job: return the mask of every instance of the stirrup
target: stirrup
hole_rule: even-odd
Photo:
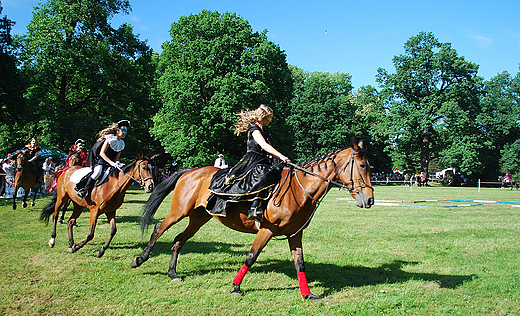
[[[88,194],[88,190],[85,188],[80,189],[77,193],[78,197],[82,199],[86,197]]]
[[[263,220],[263,211],[258,208],[254,208],[256,209],[250,209],[248,215],[248,219],[251,220],[261,223]]]

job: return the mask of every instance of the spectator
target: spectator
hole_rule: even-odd
[[[47,193],[50,192],[50,188],[52,184],[54,181],[55,170],[55,166],[53,162],[51,157],[48,157],[43,164],[42,168],[44,171],[44,179],[45,187],[44,185],[45,191],[43,192]]]
[[[219,169],[224,169],[228,168],[228,166],[223,158],[224,157],[223,154],[219,154],[217,159],[216,159],[214,163],[214,167],[221,168]]]

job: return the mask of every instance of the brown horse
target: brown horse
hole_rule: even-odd
[[[73,253],[81,248],[88,242],[93,239],[97,221],[100,215],[106,214],[111,227],[111,233],[109,239],[99,251],[96,256],[101,257],[109,246],[111,241],[116,233],[116,225],[115,221],[116,211],[123,203],[126,192],[134,181],[138,182],[140,186],[144,188],[147,193],[151,192],[154,186],[152,170],[149,166],[148,160],[142,157],[123,167],[121,171],[117,169],[113,169],[108,178],[107,182],[95,187],[90,195],[84,199],[79,198],[75,189],[76,184],[70,181],[71,174],[83,167],[75,166],[69,168],[58,178],[58,182],[53,200],[43,209],[40,219],[48,223],[50,216],[53,215],[53,222],[54,224],[52,234],[48,244],[52,248],[55,244],[56,233],[59,211],[71,201],[74,205],[73,214],[67,223],[69,236],[69,252]],[[88,235],[86,239],[78,244],[74,244],[73,231],[73,227],[77,219],[81,214],[84,208],[88,208],[90,212],[90,223]]]
[[[34,207],[37,193],[39,192],[43,183],[43,170],[40,177],[38,174],[33,168],[30,164],[27,157],[28,151],[24,150],[17,155],[17,163],[15,177],[13,200],[13,210],[17,209],[16,200],[17,194],[19,189],[23,188],[25,193],[23,198],[22,207],[25,208],[27,207],[27,198],[32,188],[34,188],[33,191],[34,195],[30,205]]]
[[[359,207],[369,208],[374,203],[373,192],[370,180],[369,165],[363,149],[363,142],[353,143],[352,147],[320,156],[301,164],[283,168],[281,180],[266,208],[264,222],[257,224],[247,218],[248,202],[238,203],[225,217],[213,216],[224,225],[237,231],[256,234],[252,247],[247,255],[245,263],[233,280],[234,286],[233,294],[241,294],[240,285],[245,275],[257,259],[262,250],[273,236],[287,236],[297,274],[301,295],[308,300],[321,298],[311,293],[306,280],[302,246],[302,232],[308,225],[320,201],[334,184],[350,191]],[[205,167],[196,169],[180,171],[163,182],[150,197],[144,209],[141,224],[143,231],[166,196],[173,190],[171,210],[164,220],[156,225],[149,242],[139,257],[133,260],[132,267],[137,267],[147,260],[156,241],[165,231],[185,217],[190,218],[187,227],[175,238],[172,250],[172,256],[167,275],[174,280],[181,280],[176,271],[177,259],[181,248],[212,216],[206,211],[207,199],[210,193],[208,189],[213,176],[219,169],[212,167]]]

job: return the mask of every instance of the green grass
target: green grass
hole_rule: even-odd
[[[41,209],[50,198],[38,198],[36,206],[13,211],[8,201],[0,200],[0,313],[8,315],[379,315],[520,315],[520,208],[504,206],[479,206],[447,208],[441,206],[469,203],[420,203],[421,207],[376,205],[369,209],[361,209],[341,198],[349,197],[346,192],[332,189],[324,200],[304,234],[304,253],[311,292],[325,297],[319,302],[304,301],[301,297],[287,241],[271,240],[242,283],[243,297],[230,295],[233,278],[243,264],[254,236],[233,231],[212,220],[184,246],[179,259],[178,273],[184,278],[184,282],[173,282],[166,276],[173,238],[184,228],[186,221],[174,226],[159,239],[148,261],[135,270],[130,268],[131,260],[140,253],[148,240],[151,230],[142,238],[138,221],[141,208],[149,195],[134,188],[127,193],[126,201],[117,213],[118,233],[102,259],[94,255],[108,237],[110,227],[104,217],[99,221],[94,240],[74,254],[67,253],[68,239],[65,225],[59,225],[55,249],[47,246],[52,228],[38,221]],[[520,192],[487,187],[478,192],[477,188],[413,187],[412,191],[406,186],[375,186],[375,200],[400,200],[409,205],[415,200],[466,199],[520,201]],[[77,243],[86,237],[88,228],[88,214],[84,212],[74,233]],[[160,221],[169,211],[170,196],[162,204],[155,218]]]

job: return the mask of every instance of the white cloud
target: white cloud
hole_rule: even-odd
[[[493,39],[490,38],[480,34],[473,32],[468,32],[468,36],[472,39],[482,48],[486,48],[490,47],[493,43],[494,42]]]

